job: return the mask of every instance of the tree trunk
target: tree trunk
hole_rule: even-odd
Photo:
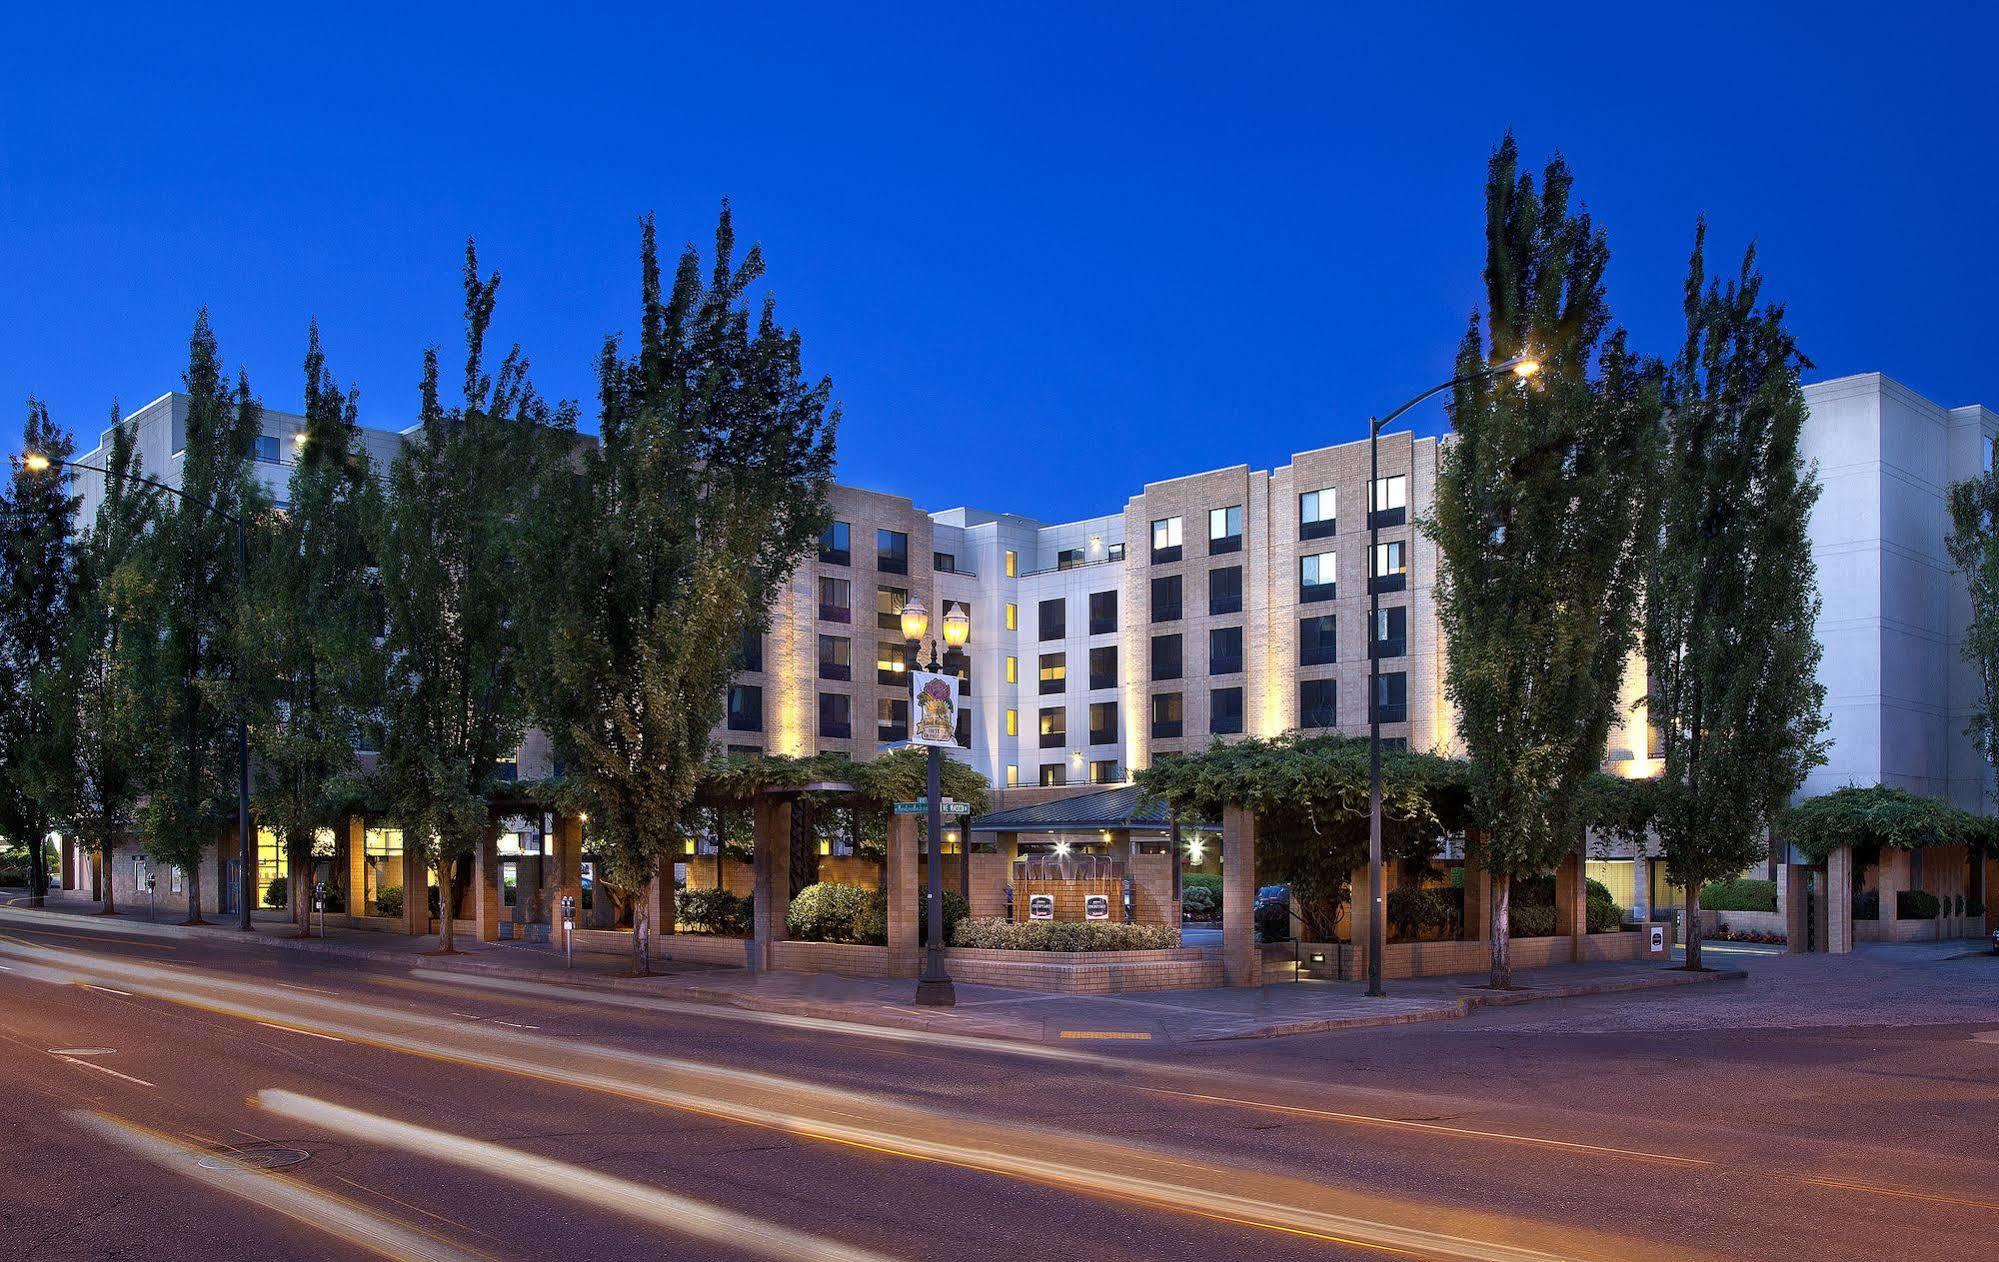
[[[201,913],[201,866],[198,862],[185,873],[187,897],[187,918],[181,923],[185,925],[203,925],[207,924]]]
[[[650,917],[651,899],[648,892],[635,899],[632,917],[635,976],[650,976]]]
[[[1496,873],[1491,876],[1489,933],[1490,967],[1489,986],[1494,989],[1510,989],[1512,985],[1510,954],[1510,876]]]
[[[101,851],[101,865],[100,886],[102,894],[102,905],[100,915],[116,915],[115,897],[113,884],[115,847],[110,838],[108,819]]]
[[[440,856],[436,866],[438,876],[440,923],[440,941],[435,953],[443,955],[455,954],[453,931],[453,904],[450,862]],[[418,895],[424,895],[424,891],[418,891]]]
[[[293,837],[287,837],[288,901],[291,915],[299,937],[310,936],[312,924],[310,905],[310,884],[300,862],[302,849],[307,862],[305,868],[310,866],[310,845],[301,848]]]
[[[1685,968],[1689,971],[1702,971],[1701,954],[1701,931],[1699,922],[1701,882],[1695,881],[1687,885],[1685,907],[1686,937],[1685,947],[1686,955]]]
[[[46,845],[46,829],[37,828],[30,829],[29,850],[29,881],[27,906],[37,908],[44,907],[48,884]]]

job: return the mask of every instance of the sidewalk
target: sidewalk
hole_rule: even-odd
[[[1518,990],[1487,992],[1473,976],[1395,981],[1387,997],[1368,999],[1359,983],[1316,981],[1279,983],[1259,987],[1096,995],[1059,994],[960,984],[954,1009],[914,1008],[911,981],[794,973],[752,973],[745,969],[655,959],[653,976],[631,977],[629,956],[578,952],[571,964],[548,946],[458,941],[458,956],[431,956],[437,939],[335,929],[327,939],[297,938],[289,922],[261,922],[251,936],[228,926],[189,927],[149,923],[143,914],[104,918],[88,900],[53,894],[43,912],[0,906],[0,924],[26,925],[30,918],[65,921],[64,929],[189,939],[399,965],[413,970],[619,994],[652,1000],[701,1003],[794,1017],[1037,1042],[1119,1042],[1190,1043],[1256,1038],[1463,1018],[1479,1007],[1740,980],[1746,975],[1732,968],[1691,975],[1650,962],[1568,965],[1520,973]]]

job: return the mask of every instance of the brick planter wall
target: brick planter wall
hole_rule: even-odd
[[[851,976],[886,977],[890,975],[888,950],[885,946],[824,942],[780,941],[772,945],[774,968],[785,971],[812,973],[831,973]]]
[[[659,935],[654,937],[654,954],[661,958],[740,967],[747,966],[749,939],[683,932],[670,935]]]
[[[1511,939],[1512,966],[1516,971],[1569,963],[1647,959],[1649,934],[1633,931],[1589,935],[1577,940],[1565,936]],[[1385,979],[1484,974],[1489,970],[1489,946],[1484,940],[1388,943],[1382,960]],[[1314,952],[1325,954],[1326,962],[1314,967],[1315,975],[1322,978],[1338,976],[1354,981],[1362,977],[1361,956],[1351,945],[1302,943],[1296,949],[1302,959]],[[1283,954],[1271,967],[1288,966],[1291,953],[1289,944],[1276,944]],[[1667,925],[1668,943],[1672,942],[1673,928]]]
[[[1106,993],[1219,987],[1224,981],[1220,957],[1210,949],[1190,948],[1117,952],[1051,952],[952,948],[947,951],[947,966],[955,980],[967,983],[1064,993]]]

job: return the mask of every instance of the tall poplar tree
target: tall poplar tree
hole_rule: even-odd
[[[59,463],[74,454],[72,436],[51,421],[46,406],[30,397],[23,436],[25,451],[48,459],[40,468],[30,467],[24,457],[14,460],[11,481],[0,494],[0,698],[0,834],[26,846],[30,857],[29,906],[42,906],[49,880],[45,840],[52,828],[64,820],[70,806],[71,760],[67,746],[68,724],[62,720],[61,660],[76,593],[76,549],[74,515],[78,502]]]
[[[1777,305],[1759,305],[1762,281],[1752,246],[1733,281],[1710,283],[1705,276],[1705,223],[1698,225],[1685,287],[1686,338],[1669,376],[1657,483],[1659,516],[1646,572],[1644,646],[1649,671],[1648,718],[1659,731],[1665,770],[1655,792],[1653,822],[1665,851],[1669,880],[1686,890],[1686,968],[1701,968],[1700,897],[1703,884],[1732,877],[1767,854],[1768,823],[1824,755],[1820,647],[1814,630],[1820,603],[1807,528],[1818,487],[1799,459],[1799,437],[1807,411],[1798,376],[1805,363]]]
[[[1446,689],[1459,714],[1459,731],[1475,767],[1473,815],[1482,831],[1483,862],[1492,875],[1489,981],[1497,988],[1511,985],[1509,925],[1511,878],[1545,872],[1578,845],[1577,790],[1602,763],[1624,661],[1637,644],[1640,540],[1660,400],[1658,372],[1629,351],[1622,330],[1612,333],[1602,285],[1608,245],[1586,212],[1571,205],[1573,177],[1559,156],[1547,164],[1540,183],[1518,169],[1518,148],[1510,134],[1490,159],[1487,188],[1486,334],[1475,316],[1459,353],[1460,376],[1477,372],[1492,358],[1531,352],[1542,366],[1528,387],[1506,375],[1459,385],[1449,405],[1454,438],[1441,449],[1434,515],[1424,524],[1442,552],[1437,597],[1446,650]]]
[[[339,388],[326,366],[316,322],[310,328],[305,367],[304,421],[289,482],[288,506],[260,536],[247,615],[256,668],[250,672],[251,742],[260,770],[253,804],[260,825],[272,829],[288,856],[288,907],[303,932],[310,924],[309,879],[318,832],[339,828],[352,804],[355,734],[380,705],[382,659],[375,642],[380,623],[366,528],[380,499],[357,419],[358,397]]]
[[[163,496],[156,522],[135,559],[144,579],[133,584],[136,632],[128,643],[139,702],[147,716],[141,749],[147,799],[138,816],[143,840],[157,861],[177,867],[187,880],[188,923],[202,923],[203,851],[219,841],[236,818],[235,681],[241,670],[240,616],[245,595],[233,526],[222,514],[250,520],[267,511],[269,498],[252,473],[263,413],[242,373],[230,387],[206,310],[197,315],[184,382],[188,399],[181,439],[179,488],[185,497]]]
[[[440,888],[441,952],[453,949],[453,875],[459,859],[471,853],[489,826],[488,795],[497,783],[499,759],[516,751],[530,718],[527,691],[533,621],[550,613],[534,603],[528,577],[528,523],[551,509],[536,498],[556,484],[549,471],[574,445],[573,408],[552,408],[535,392],[518,346],[490,373],[484,353],[500,277],[480,278],[475,249],[468,242],[464,269],[466,361],[461,403],[447,409],[441,397],[437,351],[426,352],[421,391],[421,424],[391,464],[387,499],[372,531],[380,572],[390,661],[383,712],[386,728],[379,771],[405,843],[435,867]]]
[[[600,357],[601,443],[574,472],[562,469],[543,548],[548,642],[537,707],[562,756],[574,793],[588,805],[594,851],[605,863],[608,884],[636,893],[645,889],[685,834],[677,825],[692,801],[742,637],[766,629],[771,601],[824,527],[838,411],[829,408],[830,380],[805,378],[797,333],[778,324],[770,298],[753,319],[745,295],[765,266],[756,246],[736,265],[731,217],[725,202],[716,231],[712,268],[704,284],[699,256],[691,246],[682,253],[670,293],[663,293],[653,223],[642,226],[642,328],[636,356],[626,357],[612,338]],[[648,972],[648,898],[636,897],[634,926],[635,967]]]
[[[157,509],[158,494],[135,479],[144,475],[134,435],[114,407],[106,443],[104,492],[95,518],[83,538],[80,551],[80,594],[65,652],[65,673],[71,705],[68,712],[77,792],[71,825],[100,851],[103,914],[115,913],[112,872],[116,840],[133,826],[133,813],[142,787],[140,734],[142,723],[126,626],[132,616],[134,587],[145,580],[132,566]]]
[[[1999,473],[1989,468],[1981,475],[1952,484],[1947,495],[1952,529],[1945,541],[1947,554],[1967,586],[1971,617],[1963,632],[1961,652],[1977,678],[1976,704],[1965,732],[1991,768],[1999,771]]]

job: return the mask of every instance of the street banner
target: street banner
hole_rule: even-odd
[[[911,705],[912,717],[911,741],[916,744],[931,746],[953,747],[956,743],[959,680],[957,676],[916,671],[911,673],[912,700]]]

